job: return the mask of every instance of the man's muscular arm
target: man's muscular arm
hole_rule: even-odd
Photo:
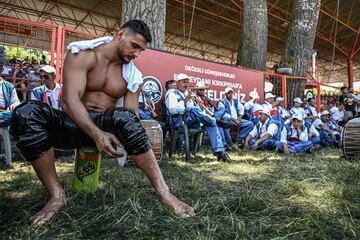
[[[125,95],[124,100],[124,107],[130,109],[134,110],[137,116],[139,117],[138,111],[139,97],[140,93],[142,89],[142,85],[140,86],[139,86],[138,90],[134,93],[128,90]]]
[[[94,140],[99,151],[105,153],[110,156],[115,157],[121,156],[121,153],[117,152],[112,146],[112,144],[121,145],[114,135],[104,132],[97,127],[90,118],[88,113],[84,105],[81,101],[81,99],[85,91],[87,83],[87,74],[95,64],[95,57],[93,52],[85,51],[74,55],[70,53],[67,55],[64,63],[63,82],[63,91],[62,95],[63,111],[86,133]]]

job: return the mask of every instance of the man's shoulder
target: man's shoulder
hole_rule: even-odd
[[[95,49],[86,49],[88,50],[83,50],[78,53],[74,54],[69,51],[66,56],[67,61],[64,62],[64,67],[71,65],[71,66],[75,67],[82,66],[86,66],[87,68],[91,68],[93,67],[99,62],[98,57],[95,51]]]

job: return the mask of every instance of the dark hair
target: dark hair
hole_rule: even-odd
[[[346,89],[348,89],[348,87],[344,86],[340,88],[340,91],[342,91]]]
[[[310,98],[306,101],[309,103],[315,98]]]
[[[169,85],[173,83],[174,82],[176,81],[174,80],[169,80],[165,82],[165,87],[167,91],[169,89]]]
[[[132,30],[133,32],[141,34],[147,41],[149,43],[153,42],[152,41],[152,38],[149,27],[147,25],[144,21],[135,19],[134,20],[130,20],[123,24],[121,27],[123,29],[127,28],[128,29]]]

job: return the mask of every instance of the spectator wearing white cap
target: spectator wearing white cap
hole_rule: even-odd
[[[316,119],[313,123],[313,126],[319,131],[320,135],[320,142],[321,146],[325,146],[323,147],[330,146],[339,147],[339,136],[337,137],[333,132],[326,124],[330,119],[330,112],[327,110],[325,110],[320,113],[320,118]]]
[[[20,104],[15,88],[13,84],[7,81],[5,81],[0,75],[0,111],[2,112],[10,110],[11,111],[19,104]],[[0,72],[2,72],[3,68],[4,67],[0,66]]]
[[[279,126],[277,122],[271,119],[269,110],[267,108],[263,108],[260,111],[260,120],[253,128],[246,138],[243,149],[246,151],[249,149],[258,150],[274,150],[276,147],[275,143],[280,139]]]
[[[184,120],[189,127],[200,127],[201,122],[208,134],[210,140],[212,151],[219,161],[230,162],[231,160],[227,153],[225,153],[225,148],[221,136],[219,129],[216,123],[216,119],[205,113],[199,107],[195,105],[192,99],[193,98],[192,94],[188,92],[188,85],[189,77],[185,74],[181,73],[176,75],[174,79],[177,84],[177,89],[171,89],[166,93],[165,102],[168,114],[171,115],[182,113],[184,113]],[[180,125],[180,118],[173,118],[174,123],[175,127]]]
[[[35,100],[47,103],[51,106],[56,109],[61,109],[61,101],[62,89],[61,85],[56,82],[55,79],[56,76],[55,71],[56,73],[55,68],[49,65],[45,65],[39,69],[39,73],[44,84],[40,86],[33,89],[31,95],[31,100]]]
[[[265,95],[264,99],[266,99],[261,103],[259,103],[263,106],[261,107],[267,108],[270,113],[272,109],[273,111],[273,103],[275,99],[276,95],[271,94],[273,93],[267,92]]]
[[[305,110],[301,107],[303,103],[303,101],[298,97],[297,97],[293,99],[294,106],[290,109],[290,115],[299,114],[304,118],[306,117],[306,115]]]
[[[291,153],[310,152],[314,145],[309,139],[310,135],[310,130],[306,126],[302,115],[298,114],[295,114],[291,117],[291,121],[283,126],[281,132],[281,136],[280,141],[276,141],[276,147],[277,151],[287,153],[285,154]]]
[[[197,98],[195,100],[200,106],[204,111],[212,116],[214,115],[214,107],[212,103],[211,104],[211,99],[207,98],[205,94],[205,92],[209,87],[210,86],[206,86],[203,82],[197,82],[194,89],[195,90]]]
[[[253,122],[255,125],[258,121],[258,113],[255,113],[254,115],[255,109],[260,109],[261,107],[261,106],[258,102],[260,98],[255,88],[255,90],[250,92],[249,94],[250,100],[245,103],[244,105],[245,111],[244,118],[249,120]]]
[[[314,98],[309,98],[307,101],[307,106],[305,108],[305,115],[306,113],[305,121],[309,121],[311,123],[316,119],[318,118],[318,114],[316,108],[316,103]]]
[[[215,114],[215,118],[227,121],[230,120],[233,124],[233,126],[239,129],[238,130],[237,140],[240,144],[244,140],[253,127],[254,126],[252,122],[248,120],[242,119],[242,117],[244,114],[244,107],[238,100],[233,97],[233,89],[228,86],[225,90],[225,97],[219,101],[218,110]],[[227,143],[230,147],[233,144],[232,139],[230,132],[230,129],[224,129],[224,136]]]
[[[279,112],[284,123],[287,119],[291,118],[290,117],[290,114],[288,110],[285,108],[284,107],[284,103],[285,99],[282,97],[277,97],[275,101],[276,101],[275,107]]]

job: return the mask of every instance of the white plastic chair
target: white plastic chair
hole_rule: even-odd
[[[6,161],[6,165],[10,165],[12,161],[12,149],[11,144],[9,131],[9,127],[0,127],[0,134],[2,137],[4,143],[5,153]]]

